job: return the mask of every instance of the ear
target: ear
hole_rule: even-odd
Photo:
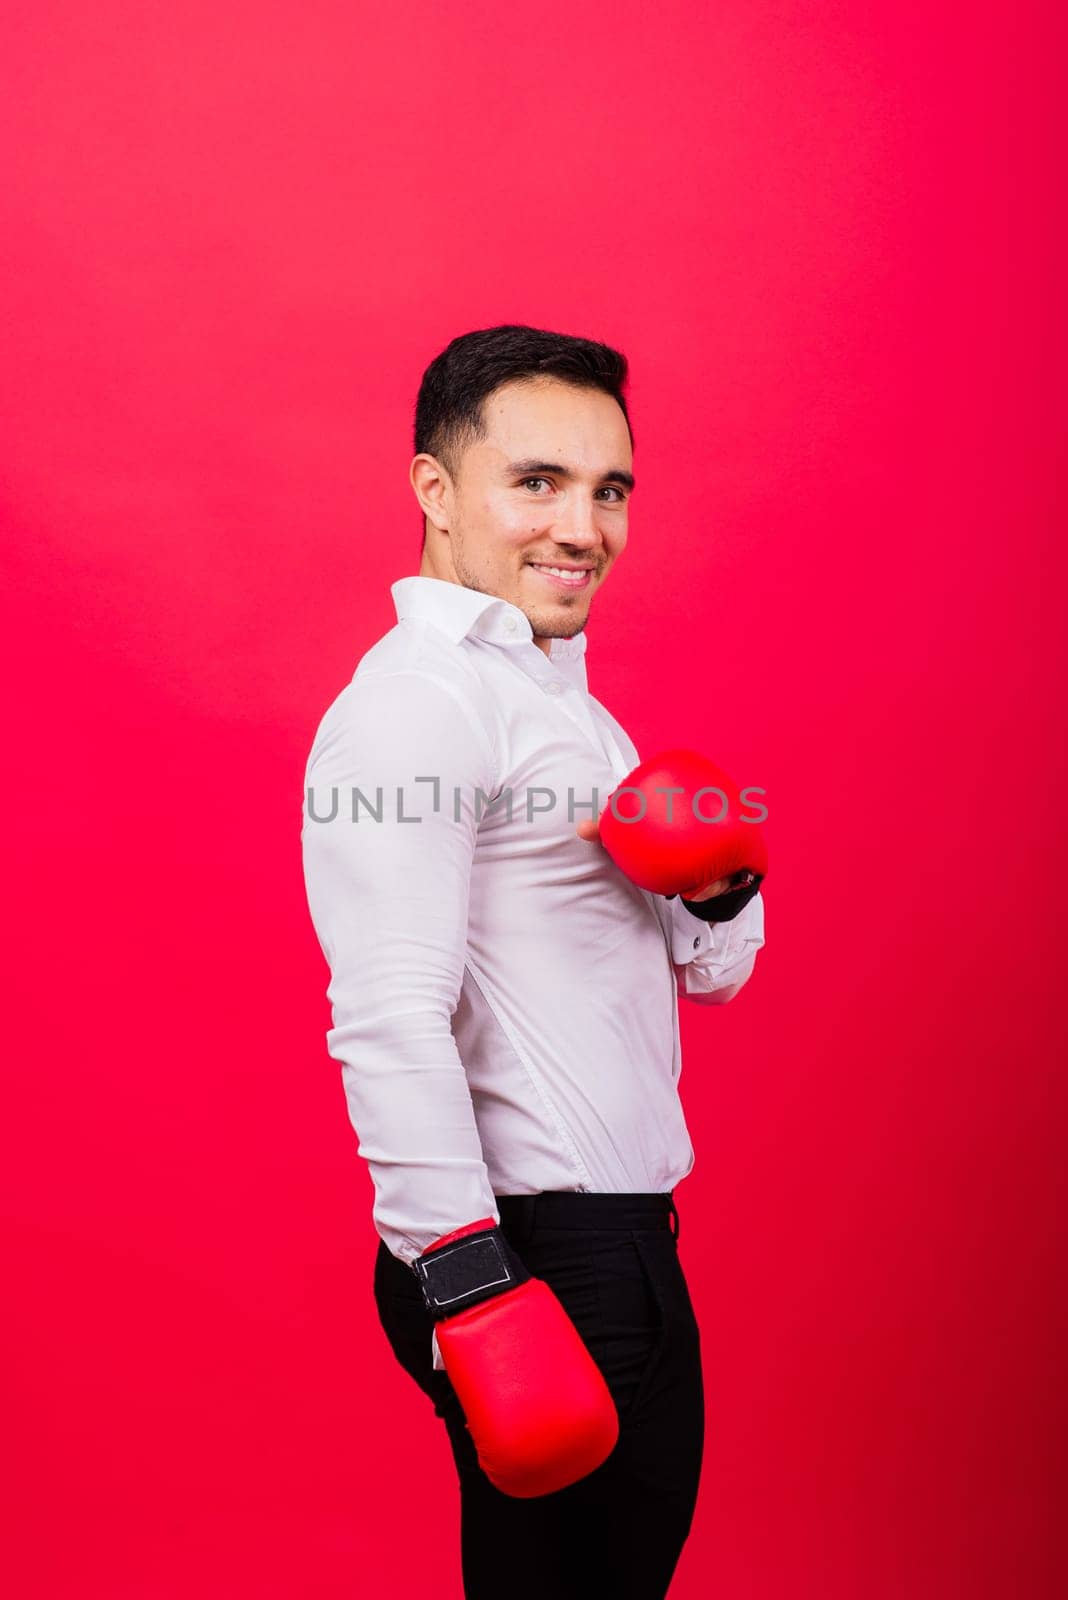
[[[423,513],[439,531],[448,533],[452,487],[448,474],[435,457],[427,453],[420,453],[413,458],[409,471],[410,482]]]

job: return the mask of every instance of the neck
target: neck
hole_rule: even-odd
[[[436,561],[428,546],[423,551],[418,575],[448,581],[459,585],[460,581],[451,563],[443,564]],[[550,657],[552,637],[535,635],[532,642],[549,658]]]

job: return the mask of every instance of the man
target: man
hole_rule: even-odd
[[[626,547],[633,456],[622,353],[592,341],[509,324],[459,336],[426,369],[418,395],[410,479],[424,523],[420,572],[391,585],[399,621],[366,654],[319,727],[307,765],[303,851],[310,912],[331,971],[329,1051],[341,1064],[348,1109],[375,1186],[376,1304],[392,1350],[446,1423],[460,1484],[463,1582],[468,1599],[664,1596],[692,1521],[703,1448],[703,1397],[698,1331],[678,1252],[674,1189],[694,1164],[677,1088],[681,1061],[676,996],[720,1005],[748,981],[764,934],[759,880],[718,878],[689,900],[646,892],[622,873],[598,839],[597,816],[639,757],[623,728],[587,690],[584,654],[591,603]],[[558,1448],[580,1450],[561,1478],[539,1477],[538,1442],[516,1434],[509,1406],[527,1396]],[[545,1328],[522,1297],[544,1287]],[[437,1566],[421,1551],[420,1583],[433,1588]],[[591,1413],[575,1410],[576,1382]]]

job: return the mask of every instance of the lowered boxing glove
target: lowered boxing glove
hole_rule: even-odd
[[[688,749],[669,749],[639,764],[612,793],[599,820],[599,838],[620,869],[641,888],[670,897],[680,893],[689,911],[706,921],[730,921],[757,892],[768,868],[767,846],[759,824],[746,815],[738,787],[726,773],[701,754]],[[732,889],[698,903],[690,898],[720,879],[732,879]]]
[[[517,1498],[530,1498],[554,1492],[588,1475],[609,1456],[619,1437],[618,1413],[605,1379],[559,1299],[546,1282],[530,1275],[493,1219],[482,1219],[441,1237],[412,1263],[432,1318],[443,1363],[461,1404],[483,1471],[499,1490]]]

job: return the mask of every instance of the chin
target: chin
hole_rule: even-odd
[[[530,618],[533,630],[536,636],[567,639],[573,637],[585,627],[588,617],[588,612],[569,612],[563,616],[556,615],[545,617],[534,616]]]

